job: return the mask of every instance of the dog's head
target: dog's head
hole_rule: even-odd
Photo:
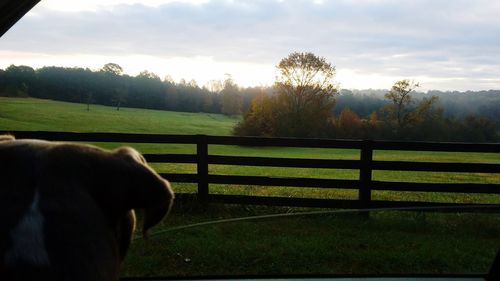
[[[134,210],[140,209],[144,210],[143,233],[145,237],[149,229],[160,222],[168,213],[173,203],[174,195],[169,183],[149,167],[142,155],[131,147],[125,147],[110,151],[88,145],[50,142],[35,140],[16,140],[11,137],[0,137],[0,171],[2,182],[0,189],[0,217],[4,222],[0,227],[0,255],[4,256],[0,263],[0,279],[23,276],[40,276],[44,277],[64,276],[65,280],[117,280],[119,266],[125,255],[130,243],[135,224]],[[36,253],[40,259],[34,259],[30,253]]]

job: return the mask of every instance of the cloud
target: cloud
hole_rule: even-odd
[[[484,85],[500,88],[500,84],[491,83],[500,75],[500,29],[500,3],[485,0],[475,1],[459,0],[453,1],[409,0],[309,1],[305,0],[289,1],[258,0],[250,1],[209,0],[203,1],[154,1],[148,6],[132,0],[121,3],[100,1],[91,7],[73,11],[54,9],[47,5],[37,7],[2,38],[0,51],[35,52],[53,55],[85,55],[98,54],[102,56],[137,55],[155,56],[164,59],[179,57],[207,57],[219,62],[252,63],[274,65],[292,51],[311,51],[326,58],[339,68],[343,68],[358,74],[392,77],[428,77],[430,82],[438,77],[450,82],[456,79],[490,79]]]

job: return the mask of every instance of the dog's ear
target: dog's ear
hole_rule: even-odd
[[[174,194],[168,181],[164,179],[148,166],[143,156],[135,150],[129,147],[123,147],[114,151],[113,155],[121,165],[120,180],[122,186],[115,186],[124,192],[121,192],[127,196],[123,199],[127,208],[134,209],[144,209],[143,235],[146,237],[149,229],[161,221],[161,219],[167,215],[173,205]]]

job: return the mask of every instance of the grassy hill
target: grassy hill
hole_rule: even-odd
[[[229,135],[232,129],[239,119],[218,114],[196,113],[176,112],[129,108],[122,108],[118,111],[113,107],[97,105],[91,105],[88,112],[86,104],[73,103],[29,98],[12,98],[0,97],[0,130],[26,130],[86,132],[117,132],[140,133],[185,134]]]

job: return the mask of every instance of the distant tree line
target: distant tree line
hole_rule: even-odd
[[[499,141],[497,128],[494,120],[488,117],[469,114],[462,118],[446,117],[444,113],[444,109],[439,102],[440,98],[434,95],[427,95],[416,100],[414,89],[419,85],[407,80],[400,80],[395,83],[391,90],[387,91],[384,97],[388,103],[374,111],[366,118],[362,118],[348,108],[344,108],[339,115],[332,119],[331,135],[340,138],[386,139],[401,140],[434,141],[492,142]]]
[[[463,92],[455,91],[442,91],[432,90],[425,93],[419,92],[417,88],[412,94],[413,101],[418,101],[431,96],[439,97],[435,104],[443,108],[443,116],[447,118],[458,119],[464,119],[472,115],[479,117],[483,117],[493,120],[497,125],[497,129],[500,129],[500,90],[470,91]],[[362,118],[367,118],[371,113],[390,103],[384,96],[388,90],[376,89],[355,90],[341,89],[339,94],[336,99],[336,106],[334,110],[335,115],[339,115],[344,108],[348,107]]]
[[[162,80],[155,74],[146,70],[135,76],[126,75],[118,64],[108,63],[96,72],[86,68],[44,67],[36,70],[28,66],[10,66],[4,70],[0,70],[0,96],[23,97],[31,97],[81,103],[86,104],[89,110],[91,104],[114,106],[118,110],[122,107],[130,107],[189,112],[223,113],[229,115],[239,115],[248,107],[253,97],[262,91],[258,88],[239,88],[228,74],[223,81],[214,80],[201,87],[193,80],[187,82],[183,80],[177,83],[168,77]]]
[[[394,117],[389,114],[394,103],[384,95],[388,94],[388,90],[341,90],[341,94],[337,98],[337,103],[334,115],[337,137],[388,139],[451,141],[489,142],[500,141],[499,133],[500,129],[500,90],[456,92],[430,91],[426,93],[415,91],[410,92],[411,100],[406,106],[404,111],[405,115],[404,124],[398,135]],[[360,130],[353,130],[349,133],[347,127],[356,127]]]
[[[500,128],[500,90],[457,92],[430,91],[426,93],[418,92],[417,85],[408,80],[397,81],[391,90],[356,90],[338,89],[333,80],[335,68],[323,59],[309,53],[294,53],[281,61],[277,68],[282,72],[273,87],[242,88],[238,86],[228,74],[223,80],[213,80],[200,87],[194,80],[175,82],[169,77],[162,79],[155,74],[146,70],[135,76],[126,75],[119,65],[110,62],[97,71],[86,68],[46,67],[35,69],[28,66],[10,66],[4,70],[0,69],[0,96],[41,98],[81,103],[90,111],[92,104],[114,106],[118,111],[123,107],[132,107],[176,111],[218,113],[229,115],[242,115],[243,119],[233,131],[238,135],[301,137],[358,138],[412,140],[460,141],[489,142],[500,140],[497,133]],[[409,89],[405,99],[398,100],[398,95]],[[319,76],[307,76],[310,69]]]

